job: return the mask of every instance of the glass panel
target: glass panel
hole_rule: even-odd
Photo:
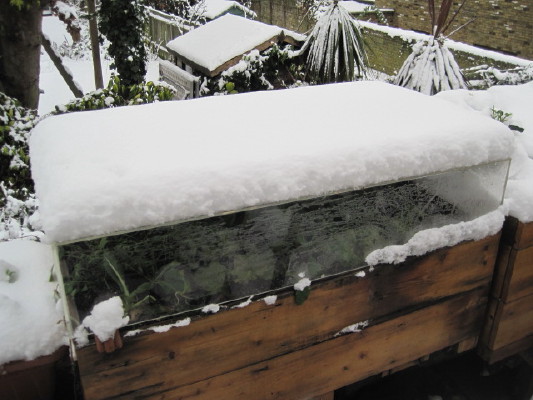
[[[94,303],[114,294],[124,295],[126,291],[120,281],[124,278],[130,295],[127,301],[132,321],[144,320],[197,308],[212,303],[219,303],[291,285],[298,281],[300,272],[313,280],[363,266],[366,255],[372,251],[393,244],[403,244],[418,230],[472,219],[496,208],[501,203],[509,162],[501,162],[367,189],[250,210],[162,227],[61,246],[61,257],[71,274],[66,280],[67,291],[73,295],[81,317],[89,312]]]

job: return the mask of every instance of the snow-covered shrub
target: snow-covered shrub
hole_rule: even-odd
[[[29,151],[27,142],[29,137],[29,133],[36,123],[36,115],[34,111],[26,109],[15,99],[11,98],[0,92],[0,227],[0,241],[30,236],[40,237],[40,232],[33,233],[32,224],[36,225],[36,221],[32,217],[35,212],[37,205],[33,192],[34,192],[29,165]]]
[[[418,42],[413,46],[413,50],[402,66],[394,81],[396,85],[402,86],[428,95],[432,95],[441,91],[446,90],[468,88],[465,79],[453,55],[443,41],[436,39],[432,37],[428,42]]]
[[[201,90],[201,95],[233,94],[253,91],[268,90],[283,87],[294,83],[295,79],[290,71],[293,60],[294,53],[289,46],[282,48],[275,45],[261,54],[257,49],[252,51],[243,57],[239,63],[225,71],[218,77],[204,80]]]
[[[533,63],[530,65],[517,67],[505,70],[501,70],[487,65],[482,65],[471,68],[464,71],[472,88],[479,89],[486,89],[489,87],[496,85],[517,85],[533,81]]]
[[[117,76],[113,76],[106,88],[97,90],[90,93],[63,106],[56,106],[56,114],[78,111],[94,110],[99,109],[142,104],[172,100],[176,92],[174,88],[163,82],[149,82],[128,86],[123,84]]]
[[[319,19],[303,45],[300,53],[307,56],[307,78],[314,82],[323,83],[346,81],[353,81],[359,76],[365,76],[367,59],[361,32],[357,23],[343,7],[339,6],[337,1],[334,1]]]
[[[454,57],[445,44],[446,38],[444,34],[467,0],[463,0],[449,19],[453,0],[442,0],[437,13],[434,0],[428,0],[432,36],[429,40],[416,43],[413,47],[412,53],[405,61],[394,80],[394,84],[418,91],[425,94],[432,95],[444,90],[468,88],[467,82]]]

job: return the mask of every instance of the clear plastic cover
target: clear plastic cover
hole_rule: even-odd
[[[127,305],[132,321],[144,320],[194,309],[213,303],[219,303],[292,285],[299,280],[302,273],[311,280],[351,270],[364,265],[366,256],[374,250],[393,244],[403,244],[419,230],[473,219],[497,208],[502,202],[509,162],[503,161],[355,191],[275,205],[162,227],[61,246],[61,260],[68,266],[69,275],[66,279],[66,290],[73,296],[82,317],[90,311],[94,303],[112,295],[120,294]]]

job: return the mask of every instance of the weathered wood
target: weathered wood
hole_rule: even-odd
[[[186,386],[174,382],[175,386],[153,387],[125,394],[116,398],[164,398],[198,400],[227,399],[235,400],[246,399],[262,400],[267,399],[303,399],[338,388],[403,364],[454,344],[474,335],[479,330],[485,305],[484,290],[475,290],[370,327],[360,333],[350,334],[332,339],[306,348],[220,375]]]
[[[505,222],[502,233],[502,242],[512,245],[516,249],[522,249],[533,246],[533,222],[527,223],[523,223],[512,217],[508,217]]]
[[[500,296],[501,299],[506,302],[511,302],[525,296],[532,295],[533,293],[533,247],[520,250],[513,250],[510,255],[507,272]]]
[[[311,399],[309,400],[334,400],[334,391],[329,392],[329,393],[314,397]]]
[[[477,335],[462,341],[457,345],[457,350],[456,350],[458,354],[474,349],[477,346],[479,337]]]
[[[490,349],[498,349],[533,334],[533,294],[509,303],[499,302],[495,318],[495,326],[493,330],[491,339],[488,344]]]
[[[500,361],[506,358],[517,354],[526,349],[533,347],[533,335],[531,335],[512,343],[498,349],[490,349],[487,345],[483,345],[478,348],[481,356],[490,364]]]
[[[478,298],[486,296],[495,260],[499,235],[475,242],[467,242],[451,248],[439,250],[423,257],[414,259],[399,266],[381,265],[362,279],[350,274],[314,284],[310,298],[301,306],[295,306],[291,290],[279,296],[276,306],[267,306],[262,300],[242,309],[235,309],[195,320],[190,326],[173,329],[165,333],[143,335],[125,339],[124,348],[115,354],[105,356],[96,353],[93,346],[80,349],[78,355],[81,376],[87,400],[127,395],[127,391],[141,391],[146,394],[154,394],[165,388],[184,386],[239,369],[285,354],[328,340],[344,327],[365,320],[390,319],[392,314],[409,308],[418,307],[477,288]],[[405,359],[404,363],[440,349],[432,348],[416,357]],[[373,373],[393,368],[401,363],[396,363]],[[425,341],[413,335],[413,342]],[[409,339],[402,346],[411,347]],[[325,393],[329,390],[320,390],[316,394]],[[458,338],[454,343],[471,336]]]
[[[513,250],[512,246],[508,244],[503,243],[503,238],[500,246],[495,266],[494,275],[493,281],[491,289],[491,294],[493,297],[498,299],[501,298],[509,267],[511,254]]]

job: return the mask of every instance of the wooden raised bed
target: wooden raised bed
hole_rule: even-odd
[[[491,363],[495,362],[524,350],[533,345],[533,223],[525,224],[511,217],[506,222],[503,230],[500,250],[496,266],[494,283],[491,290],[488,314],[483,333],[480,349],[482,356]]]
[[[366,266],[356,276],[354,271],[312,283],[310,297],[301,305],[296,305],[292,290],[279,290],[276,304],[270,305],[256,300],[246,307],[225,310],[213,315],[194,317],[189,326],[175,328],[163,333],[147,333],[125,338],[123,348],[117,352],[103,355],[96,352],[94,344],[77,350],[79,367],[86,400],[99,399],[267,399],[296,399],[331,398],[333,390],[373,375],[396,369],[436,351],[458,344],[462,351],[475,346],[483,324],[499,241],[499,234],[476,242],[467,242],[395,265],[381,265],[372,270]],[[343,328],[362,321],[368,321],[368,327],[360,332],[339,334]],[[176,319],[160,323],[173,323]]]

